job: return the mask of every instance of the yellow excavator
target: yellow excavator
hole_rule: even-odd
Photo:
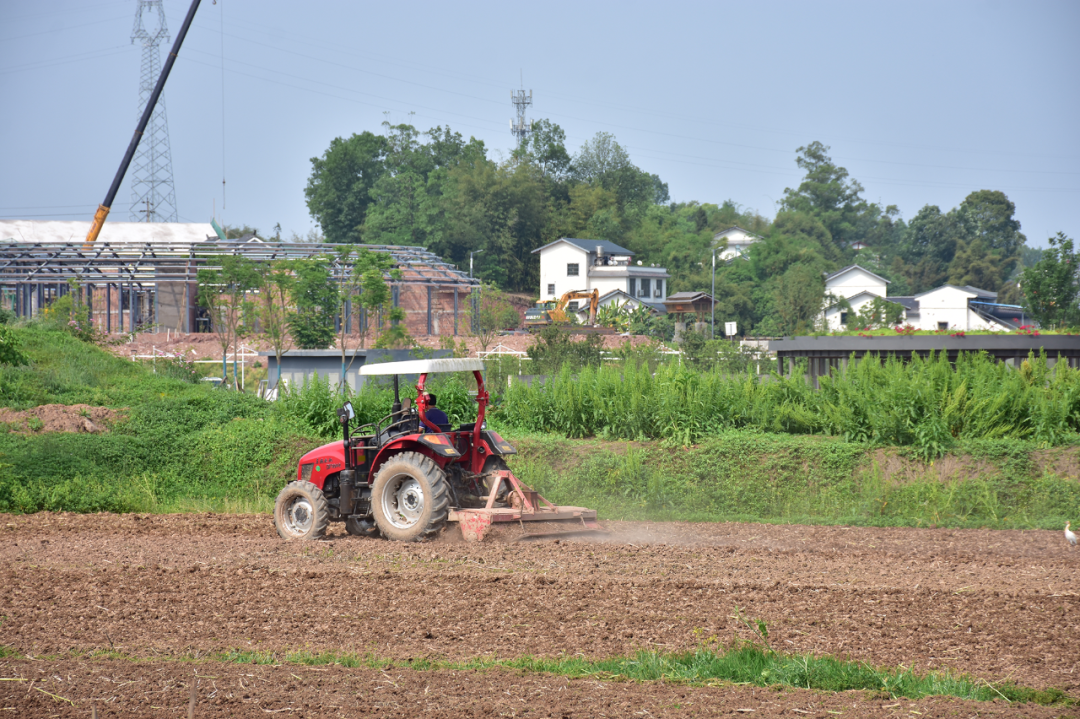
[[[540,301],[536,303],[535,307],[526,311],[524,324],[526,328],[547,326],[553,324],[564,324],[571,321],[566,312],[567,304],[572,300],[585,299],[589,300],[589,317],[587,326],[595,326],[598,307],[599,294],[598,290],[573,290],[562,295],[559,300]]]

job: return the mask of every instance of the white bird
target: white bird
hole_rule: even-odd
[[[1070,523],[1072,522],[1067,521],[1066,526],[1064,531],[1065,537],[1068,543],[1073,546],[1077,546],[1078,541],[1077,536],[1074,532],[1070,531]]]

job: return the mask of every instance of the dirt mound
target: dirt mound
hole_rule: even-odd
[[[20,433],[77,432],[96,433],[107,431],[122,415],[116,410],[82,404],[71,405],[49,404],[22,411],[0,408],[0,427],[6,426],[8,430]]]

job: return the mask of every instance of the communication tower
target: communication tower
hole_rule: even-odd
[[[523,88],[517,91],[512,90],[511,95],[512,102],[516,109],[516,118],[510,121],[511,132],[517,138],[519,148],[524,148],[528,136],[532,130],[532,122],[527,120],[525,115],[527,107],[532,104],[532,89],[526,92]]]
[[[131,219],[135,221],[156,222],[177,222],[177,211],[164,94],[157,101],[133,159]],[[131,41],[142,43],[141,74],[139,92],[139,116],[143,112],[161,71],[159,44],[169,39],[162,0],[137,0],[137,5]],[[150,16],[151,30],[144,23],[144,13]],[[156,14],[156,26],[153,18]]]

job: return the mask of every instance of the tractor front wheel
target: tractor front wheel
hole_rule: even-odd
[[[329,507],[323,492],[311,482],[303,481],[292,481],[281,490],[275,502],[274,519],[278,534],[286,540],[299,539],[320,539],[325,535],[329,522]]]
[[[415,452],[403,452],[387,461],[379,470],[372,487],[373,516],[384,538],[400,541],[420,541],[437,533],[444,525],[448,517],[449,501],[448,485],[443,470],[430,458]]]

